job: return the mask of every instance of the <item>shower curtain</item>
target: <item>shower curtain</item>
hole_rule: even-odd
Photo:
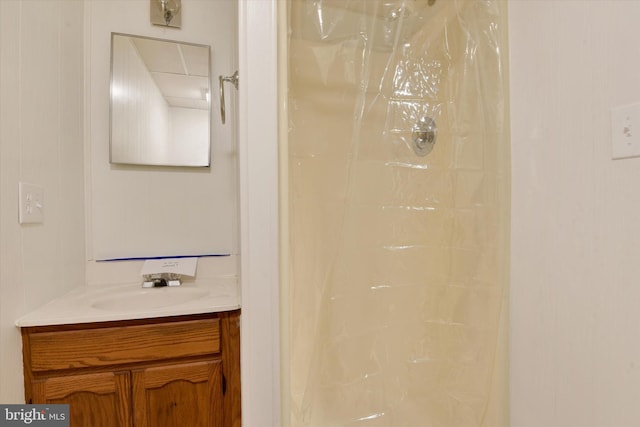
[[[509,206],[509,172],[505,2],[493,0],[288,0],[287,68],[288,254],[286,357],[287,423],[295,427],[446,427],[506,427],[508,415],[506,350]]]

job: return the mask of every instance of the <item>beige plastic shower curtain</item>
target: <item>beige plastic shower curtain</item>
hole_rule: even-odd
[[[489,0],[289,0],[288,4],[287,71],[289,265],[287,304],[290,315],[287,333],[287,420],[292,426],[329,427],[499,427],[507,424],[506,347],[509,207],[508,98],[506,91],[506,11],[504,2]],[[436,123],[435,144],[425,157],[414,151],[414,136],[426,119]]]

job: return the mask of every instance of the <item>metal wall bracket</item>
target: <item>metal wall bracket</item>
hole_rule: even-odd
[[[236,70],[232,76],[219,76],[220,103],[220,108],[221,118],[222,124],[225,124],[226,119],[225,106],[224,83],[229,82],[233,84],[236,89],[238,89],[239,83],[239,74]]]

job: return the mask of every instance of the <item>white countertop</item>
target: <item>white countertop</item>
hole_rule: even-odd
[[[142,288],[141,283],[100,286],[83,286],[68,293],[27,314],[16,321],[18,327],[70,324],[138,319],[219,312],[239,309],[240,305],[237,278],[232,277],[199,279],[193,282],[186,282],[177,287]]]

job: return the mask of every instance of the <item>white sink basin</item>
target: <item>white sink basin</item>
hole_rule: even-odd
[[[91,305],[94,308],[110,311],[116,311],[120,312],[131,311],[142,311],[148,309],[153,309],[183,304],[205,296],[209,292],[205,289],[182,286],[178,287],[143,288],[119,292],[115,295],[103,297],[94,301]]]

